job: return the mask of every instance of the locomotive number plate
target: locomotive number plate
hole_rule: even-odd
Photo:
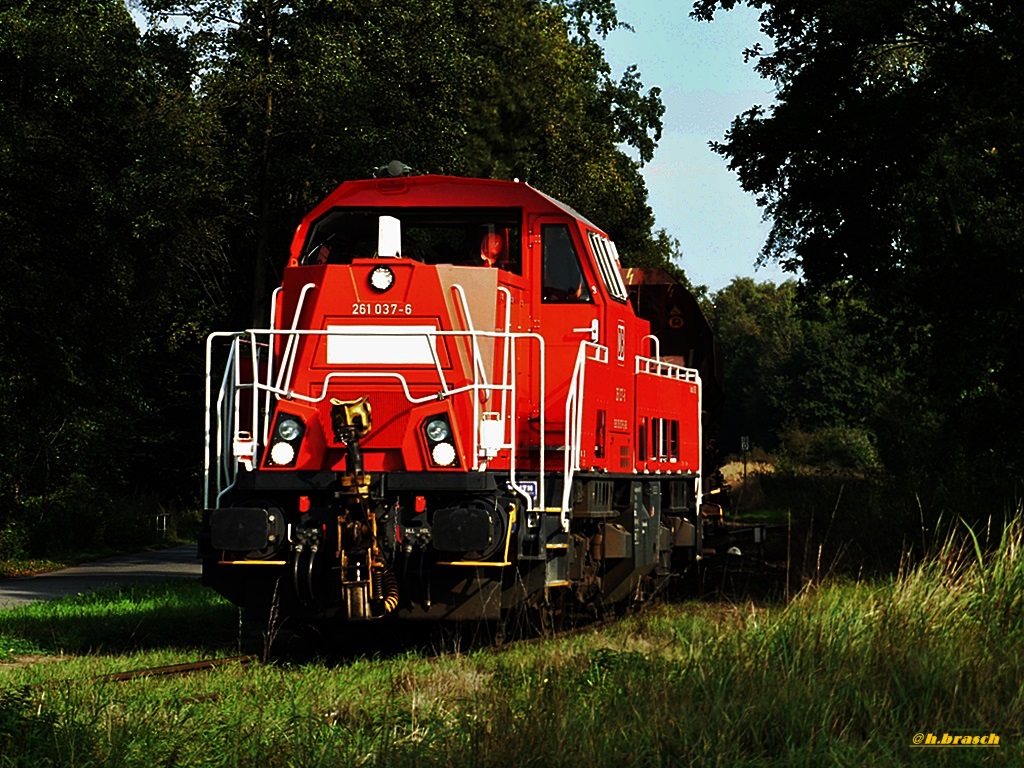
[[[326,329],[329,333],[326,342],[326,361],[328,365],[362,364],[367,365],[428,365],[437,361],[435,326],[415,325],[354,325],[328,325]]]
[[[413,315],[413,305],[410,303],[402,304],[396,303],[376,302],[372,303],[366,302],[352,302],[352,315]]]

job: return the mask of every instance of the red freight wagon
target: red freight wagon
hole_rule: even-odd
[[[496,618],[508,609],[571,594],[585,602],[615,602],[635,591],[642,579],[665,576],[701,556],[702,436],[720,399],[711,335],[693,297],[661,270],[621,270],[616,246],[603,231],[568,207],[524,183],[436,176],[390,175],[342,184],[304,219],[295,236],[281,285],[274,293],[269,328],[211,335],[208,343],[206,497],[201,543],[204,581],[256,617],[275,610],[308,618]]]

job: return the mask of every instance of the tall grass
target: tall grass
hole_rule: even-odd
[[[567,766],[852,766],[1024,764],[1024,569],[1021,524],[1007,526],[998,545],[986,552],[963,527],[930,557],[883,581],[811,584],[786,606],[685,604],[658,606],[601,631],[565,639],[431,659],[415,652],[392,658],[365,658],[342,664],[232,666],[191,678],[110,683],[91,679],[112,665],[142,666],[145,657],[88,657],[0,670],[0,767],[54,764],[73,766]],[[999,734],[996,748],[928,749],[911,746],[915,733]]]

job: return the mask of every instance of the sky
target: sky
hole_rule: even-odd
[[[755,269],[755,261],[770,229],[751,195],[743,191],[725,159],[709,150],[708,142],[722,139],[734,117],[756,104],[768,105],[773,99],[773,86],[756,75],[751,64],[744,64],[742,51],[760,39],[768,50],[772,49],[758,28],[756,11],[741,7],[718,13],[713,23],[699,22],[689,17],[691,3],[686,0],[620,0],[616,4],[620,21],[630,24],[635,31],[615,30],[605,42],[605,54],[616,78],[631,64],[636,64],[645,88],[660,87],[665,108],[664,131],[653,160],[642,168],[657,227],[680,241],[683,254],[681,265],[692,283],[706,285],[713,291],[723,288],[738,276],[750,276],[759,281],[779,282],[792,277],[774,264]]]

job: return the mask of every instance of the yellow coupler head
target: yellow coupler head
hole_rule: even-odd
[[[360,439],[370,432],[372,425],[371,408],[367,397],[364,396],[352,401],[342,401],[336,398],[330,400],[332,406],[331,413],[332,428],[337,442],[349,442],[353,439]]]

